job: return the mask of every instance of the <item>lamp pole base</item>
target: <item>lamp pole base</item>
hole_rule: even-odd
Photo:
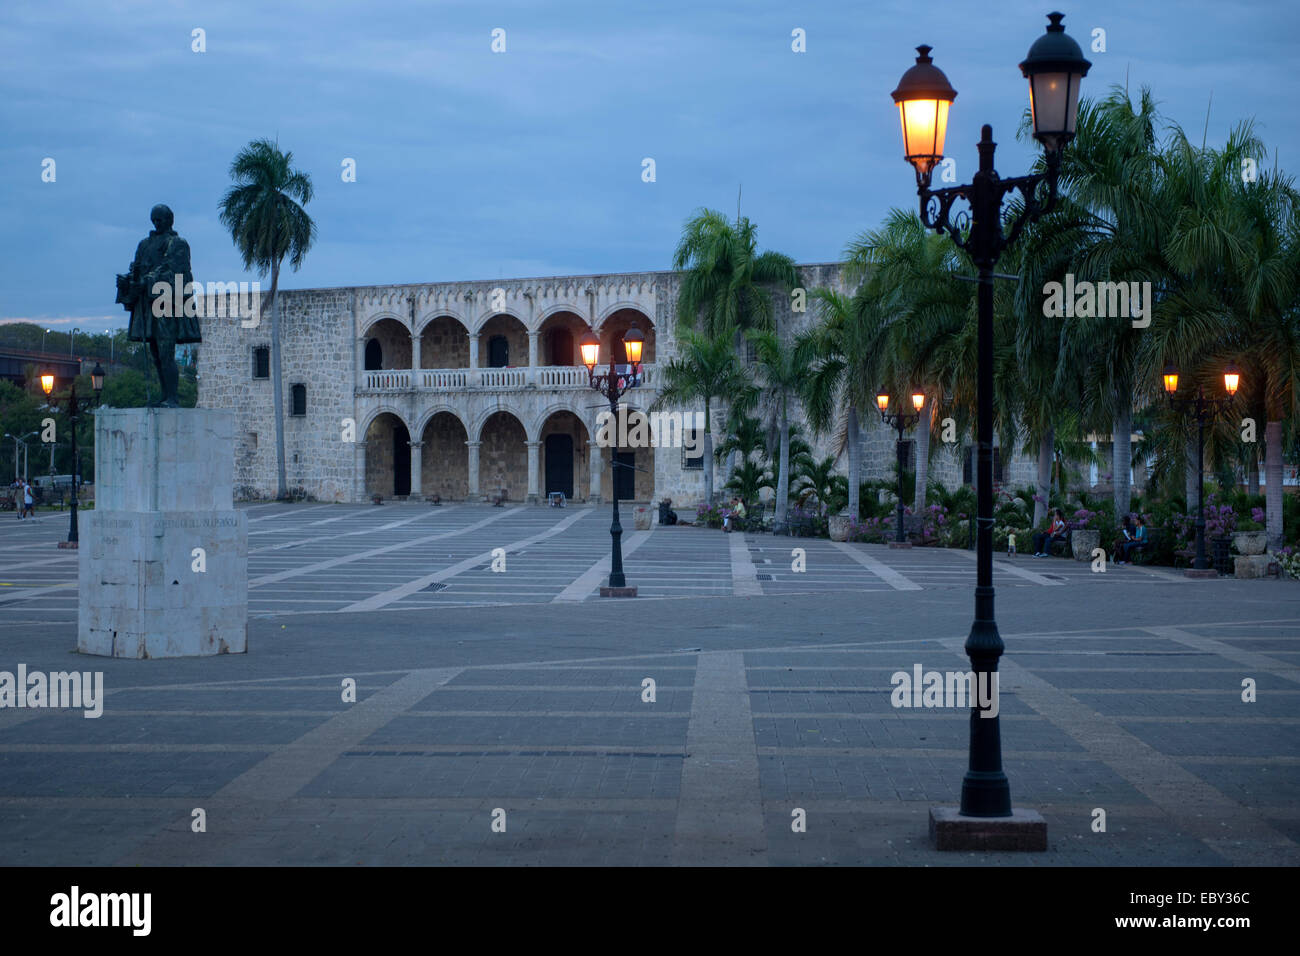
[[[899,542],[897,541],[890,541],[888,546],[892,549],[911,549],[913,546],[912,542],[908,541]]]
[[[1184,570],[1184,575],[1189,578],[1202,579],[1210,579],[1219,577],[1218,571],[1212,568],[1201,569],[1193,568]]]
[[[637,596],[637,588],[634,586],[614,587],[606,586],[599,587],[599,595],[602,597],[622,597],[624,598]]]
[[[962,815],[957,807],[931,807],[929,818],[929,835],[938,851],[1010,851],[1043,852],[1048,849],[1046,821],[1036,810],[1013,808],[1011,817],[975,817]]]

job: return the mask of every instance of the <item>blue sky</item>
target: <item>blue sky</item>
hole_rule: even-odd
[[[958,92],[947,143],[963,182],[972,174],[980,124],[992,123],[1003,175],[1027,172],[1034,151],[1013,137],[1028,94],[1017,66],[1055,8],[1094,64],[1083,93],[1100,95],[1115,83],[1151,86],[1165,116],[1200,136],[1212,90],[1208,141],[1221,144],[1232,124],[1252,115],[1284,168],[1300,173],[1295,39],[1300,33],[1300,4],[1279,2],[1048,3],[1000,2],[687,2],[440,2],[409,0],[354,2],[6,2],[0,21],[0,228],[0,321],[19,319],[95,331],[125,325],[126,314],[114,302],[114,273],[125,270],[156,201],[171,205],[200,281],[250,280],[216,214],[233,155],[252,138],[275,137],[314,182],[318,240],[301,271],[281,276],[286,289],[666,269],[685,218],[701,205],[733,212],[743,182],[742,212],[758,223],[760,243],[804,262],[835,261],[854,234],[877,225],[890,206],[914,207],[914,178],[902,159],[897,114],[888,96],[924,41]],[[356,159],[357,182],[341,181],[343,158]],[[1090,52],[1093,28],[1105,29],[1106,52]],[[194,28],[206,31],[206,53],[191,51]],[[795,28],[805,30],[807,53],[790,50]],[[44,158],[55,159],[56,182],[41,182]],[[645,156],[657,163],[654,184],[640,178]],[[505,29],[506,53],[490,50],[495,28]]]

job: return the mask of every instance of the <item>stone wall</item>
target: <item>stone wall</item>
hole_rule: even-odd
[[[281,314],[281,359],[286,478],[289,489],[301,488],[323,501],[343,501],[353,499],[353,446],[344,442],[344,420],[354,415],[355,359],[350,289],[279,291],[278,304]],[[244,329],[238,317],[200,319],[203,344],[198,351],[199,407],[231,409],[235,414],[235,488],[238,497],[271,497],[276,493],[277,477],[272,378],[253,379],[253,348],[270,345],[271,319],[263,292],[261,317],[256,327]],[[291,416],[292,385],[300,383],[306,386],[306,416]]]

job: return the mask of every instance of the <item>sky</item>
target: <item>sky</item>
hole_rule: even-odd
[[[252,281],[217,215],[233,158],[251,139],[271,138],[313,179],[318,237],[301,270],[281,273],[283,289],[667,270],[686,218],[701,207],[742,212],[757,224],[759,244],[805,263],[837,261],[853,236],[879,225],[890,208],[916,206],[914,176],[903,160],[898,116],[889,94],[923,42],[956,89],[946,149],[962,182],[974,172],[980,125],[993,124],[999,172],[1008,177],[1029,171],[1037,147],[1014,137],[1029,95],[1018,65],[1056,8],[1092,63],[1083,95],[1102,96],[1113,86],[1151,87],[1164,117],[1201,139],[1209,106],[1208,143],[1221,145],[1234,123],[1251,118],[1283,169],[1300,174],[1297,59],[1300,7],[1294,0],[1041,3],[1000,0],[740,2],[717,0],[466,2],[367,0],[360,2],[3,2],[0,41],[0,319],[95,331],[125,326],[127,315],[114,301],[114,273],[125,271],[159,201],[171,206],[198,281]],[[344,159],[355,160],[355,182],[343,181]],[[646,158],[654,160],[654,182],[643,181]],[[795,30],[803,31],[805,52],[793,51]]]

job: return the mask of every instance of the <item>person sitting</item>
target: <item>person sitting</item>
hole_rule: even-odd
[[[1052,544],[1065,540],[1067,529],[1063,514],[1059,508],[1054,510],[1051,522],[1047,531],[1036,533],[1034,537],[1034,557],[1045,557],[1049,556]]]
[[[1134,529],[1132,516],[1125,514],[1119,536],[1114,540],[1112,551],[1112,559],[1116,565],[1125,563],[1123,557],[1125,544],[1134,540]]]
[[[1133,540],[1123,544],[1122,559],[1119,563],[1130,563],[1135,552],[1146,547],[1150,543],[1145,518],[1139,514]]]
[[[730,508],[724,511],[724,516],[723,531],[730,532],[734,530],[736,518],[743,519],[746,513],[745,507],[742,501],[737,497],[733,497],[730,504]]]

